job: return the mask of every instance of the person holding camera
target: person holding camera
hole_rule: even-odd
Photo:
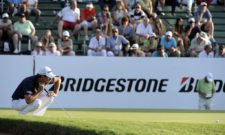
[[[203,79],[198,80],[197,84],[197,88],[196,89],[199,95],[199,107],[198,105],[199,110],[211,110],[212,106],[212,99],[214,95],[215,91],[216,92],[215,88],[215,84],[213,79],[213,75],[212,73],[208,73]]]

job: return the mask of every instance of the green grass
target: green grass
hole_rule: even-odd
[[[71,109],[61,110],[51,110],[49,109],[43,117],[27,116],[19,116],[16,111],[11,110],[7,109],[0,109],[0,132],[7,132],[19,134],[44,134],[71,134],[92,135],[96,134],[105,135],[182,135],[225,135],[225,111],[207,111],[185,110],[153,110],[141,109],[137,110],[131,109],[77,109],[69,110]]]

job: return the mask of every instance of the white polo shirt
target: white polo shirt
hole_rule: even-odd
[[[97,48],[101,48],[105,46],[106,44],[106,39],[104,37],[100,36],[99,40],[96,39],[96,35],[95,37],[91,38],[89,45],[89,48],[96,49]]]
[[[74,10],[73,11],[70,7],[67,7],[63,8],[60,12],[59,11],[57,15],[62,18],[62,20],[74,23],[75,22],[80,19],[80,10],[81,9],[77,8]]]
[[[29,0],[27,1],[28,5],[35,5],[33,4],[38,3],[38,0]]]
[[[149,35],[153,33],[152,27],[149,23],[147,26],[148,27],[145,27],[143,22],[142,22],[140,23],[139,23],[136,29],[136,33],[139,34],[144,35],[148,34]]]

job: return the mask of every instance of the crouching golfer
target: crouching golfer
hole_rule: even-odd
[[[25,114],[41,116],[44,115],[45,112],[49,104],[53,102],[54,97],[56,97],[60,87],[61,82],[61,78],[54,75],[52,71],[49,67],[46,66],[39,70],[39,71],[36,75],[25,78],[19,85],[14,92],[12,96],[12,108],[17,110],[20,114],[24,115]],[[49,92],[45,91],[45,86],[48,84],[52,84],[55,86],[54,87],[53,91]]]

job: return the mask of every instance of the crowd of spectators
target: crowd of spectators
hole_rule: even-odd
[[[69,1],[65,0],[60,1],[62,9],[55,14],[55,19],[50,21],[51,26],[57,22],[57,37],[53,37],[51,29],[46,29],[41,37],[37,37],[35,27],[40,25],[41,11],[38,7],[38,0],[10,0],[7,12],[2,13],[2,18],[0,21],[0,37],[1,51],[16,54],[21,54],[21,47],[19,43],[24,40],[31,42],[31,46],[30,51],[32,55],[74,56],[76,55],[74,40],[78,40],[79,33],[83,32],[84,34],[83,43],[87,43],[88,49],[86,50],[88,56],[113,56],[156,57],[224,57],[225,53],[223,44],[215,49],[214,28],[214,24],[211,13],[208,7],[210,3],[209,1],[177,0],[170,1],[171,9],[171,15],[176,17],[176,7],[184,8],[183,5],[187,6],[187,17],[177,17],[176,21],[173,26],[169,27],[165,25],[163,20],[161,17],[165,15],[163,11],[164,5],[169,3],[165,0],[99,0],[100,11],[97,11],[95,5],[91,1],[87,2],[85,7],[81,9],[78,5],[76,0]],[[29,20],[30,15],[34,15],[35,19],[33,22]],[[11,19],[14,16],[18,16],[18,19],[13,23]]]

